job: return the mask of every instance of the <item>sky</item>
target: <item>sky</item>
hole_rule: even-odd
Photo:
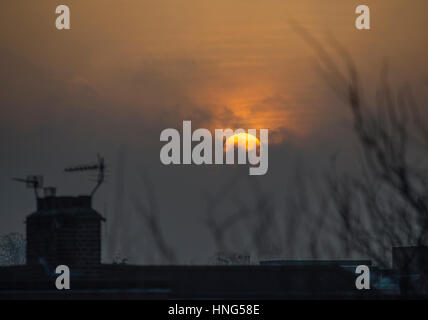
[[[145,171],[153,182],[166,239],[172,243],[182,263],[202,261],[215,250],[204,223],[206,209],[203,194],[216,193],[231,177],[238,176],[240,180],[227,194],[240,194],[244,203],[250,203],[253,197],[247,189],[255,180],[265,192],[273,193],[280,212],[283,198],[295,185],[292,177],[301,174],[311,179],[337,150],[348,151],[345,166],[353,167],[355,161],[349,110],[340,101],[316,71],[317,55],[293,29],[292,21],[296,22],[327,46],[334,38],[350,52],[369,92],[376,84],[383,61],[387,60],[391,68],[391,80],[396,85],[409,84],[417,89],[427,83],[428,49],[425,39],[425,17],[428,7],[426,0],[369,0],[362,2],[355,0],[289,0],[219,0],[215,1],[199,0],[121,0],[61,1],[71,9],[71,30],[59,31],[55,29],[55,7],[61,3],[52,0],[34,1],[2,1],[0,13],[0,146],[2,150],[0,161],[0,233],[23,232],[25,216],[35,208],[33,195],[21,185],[11,182],[10,178],[35,173],[44,174],[46,183],[58,187],[59,194],[86,194],[92,189],[87,175],[67,176],[61,172],[64,167],[94,160],[98,152],[105,156],[110,169],[107,181],[96,195],[93,205],[108,219],[104,236],[107,240],[116,229],[121,253],[135,263],[158,262],[156,252],[144,256],[141,252],[150,252],[150,237],[145,230],[134,204],[144,198],[142,176]],[[249,181],[245,170],[235,167],[164,167],[159,160],[159,133],[166,128],[181,128],[182,120],[191,120],[194,128],[269,128],[269,170],[267,175]],[[360,31],[355,28],[355,7],[360,4],[370,5],[371,13],[371,31]],[[245,245],[245,230],[241,239],[230,239],[232,250],[252,250],[252,245]],[[232,204],[226,204],[219,216],[234,208]],[[427,99],[422,88],[421,99]]]

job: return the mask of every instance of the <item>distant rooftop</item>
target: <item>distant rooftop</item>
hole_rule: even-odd
[[[274,265],[291,266],[351,266],[364,265],[371,266],[372,264],[371,260],[263,260],[265,261],[260,261],[260,265],[269,265],[276,266]]]

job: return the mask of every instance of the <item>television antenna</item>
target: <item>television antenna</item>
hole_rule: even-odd
[[[22,178],[12,178],[13,181],[22,182],[20,183],[25,183],[27,188],[35,190],[34,191],[36,199],[39,199],[38,190],[39,188],[40,190],[43,186],[43,176],[39,175],[28,175],[26,179]]]
[[[96,184],[91,193],[91,196],[93,196],[97,190],[104,181],[105,177],[106,166],[104,160],[105,159],[98,154],[97,157],[97,161],[96,163],[81,165],[70,167],[65,168],[64,171],[68,173],[79,172],[93,171],[97,171]]]

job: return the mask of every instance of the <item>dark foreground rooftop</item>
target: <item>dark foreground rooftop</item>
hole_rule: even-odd
[[[369,298],[376,294],[376,290],[359,291],[355,287],[355,275],[338,266],[260,266],[256,265],[242,266],[139,266],[115,264],[111,265],[102,265],[88,269],[71,270],[71,290],[57,290],[55,286],[56,275],[53,270],[48,270],[42,266],[24,266],[4,267],[0,268],[0,299],[160,299],[300,299],[304,298],[315,299],[333,298],[346,299]]]

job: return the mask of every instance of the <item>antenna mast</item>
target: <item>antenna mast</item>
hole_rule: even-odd
[[[72,167],[65,168],[64,171],[69,173],[78,172],[93,171],[97,171],[97,178],[96,182],[97,182],[91,193],[91,196],[93,196],[97,190],[104,181],[105,177],[105,172],[106,166],[104,160],[105,159],[98,154],[97,157],[98,157],[97,162],[96,164],[82,165],[80,165]]]
[[[13,181],[21,182],[26,184],[27,188],[35,190],[34,191],[36,199],[39,199],[38,190],[39,189],[43,187],[43,176],[39,175],[31,175],[26,178],[27,179],[19,178],[12,178]]]

